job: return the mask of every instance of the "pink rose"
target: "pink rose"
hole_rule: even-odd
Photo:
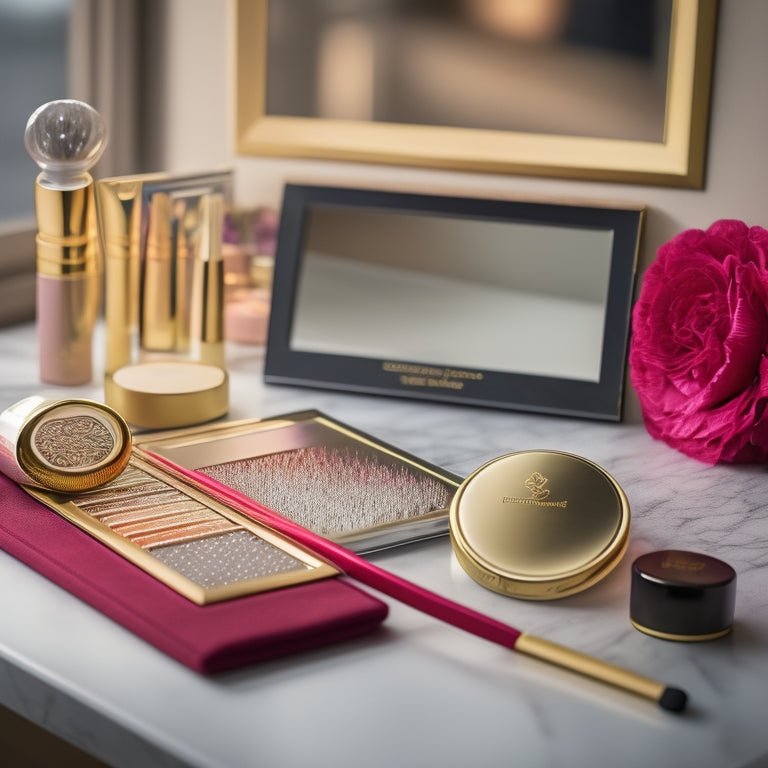
[[[715,222],[707,231],[686,230],[659,249],[656,261],[647,269],[639,298],[633,310],[633,327],[630,351],[631,381],[639,396],[648,433],[688,455],[708,463],[764,461],[768,454],[768,230],[729,219]]]

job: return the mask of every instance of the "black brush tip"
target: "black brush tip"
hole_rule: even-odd
[[[672,687],[666,687],[659,701],[660,707],[669,711],[677,712],[681,712],[685,709],[687,702],[687,695],[683,690]]]

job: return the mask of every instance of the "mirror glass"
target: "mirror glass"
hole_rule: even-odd
[[[667,95],[667,70],[672,10],[671,0],[494,0],[376,0],[321,0],[311,3],[282,0],[269,3],[266,97],[267,115],[467,128],[663,142]]]
[[[297,351],[419,361],[432,365],[471,368],[594,381],[600,378],[607,296],[613,240],[611,230],[333,207],[312,207],[308,212],[290,344]]]

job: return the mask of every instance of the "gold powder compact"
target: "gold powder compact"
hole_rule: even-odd
[[[151,460],[154,453],[184,468],[199,471],[322,536],[329,538],[359,553],[371,551],[447,534],[448,530],[448,508],[461,478],[313,409],[261,420],[253,419],[212,424],[136,437],[133,450]]]
[[[617,482],[598,465],[574,454],[545,450],[533,450],[502,456],[483,465],[464,481],[454,497],[450,511],[450,530],[453,547],[458,560],[468,574],[486,588],[513,597],[535,600],[555,599],[581,592],[604,578],[619,562],[627,547],[630,522],[630,507],[625,494]]]

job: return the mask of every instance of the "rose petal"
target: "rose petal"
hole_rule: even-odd
[[[768,231],[733,220],[720,220],[706,230],[686,230],[658,249],[657,259],[647,270],[639,298],[632,312],[633,327],[629,358],[631,379],[640,400],[647,429],[653,437],[703,461],[764,461],[768,456]]]

